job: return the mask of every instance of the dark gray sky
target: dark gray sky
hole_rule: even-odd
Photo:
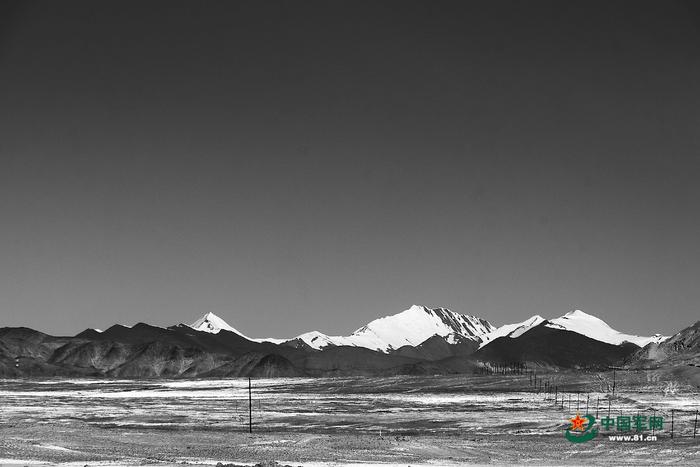
[[[0,325],[24,325],[52,333],[73,334],[85,328],[141,321],[168,326],[212,311],[251,336],[292,336],[311,329],[342,335],[381,315],[396,313],[415,303],[448,307],[502,324],[538,314],[554,318],[575,307],[596,315],[622,331],[674,333],[700,317],[700,10],[690,2],[338,2],[89,2],[2,2],[0,12]]]

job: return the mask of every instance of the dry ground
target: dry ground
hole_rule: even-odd
[[[484,464],[584,465],[646,465],[657,464],[700,465],[700,437],[692,439],[693,416],[700,403],[697,390],[690,386],[680,387],[681,393],[676,395],[666,392],[668,378],[647,372],[617,374],[618,395],[612,404],[613,414],[647,413],[652,408],[668,418],[670,408],[676,409],[676,439],[671,440],[667,424],[656,442],[610,442],[604,434],[585,444],[572,444],[562,436],[573,410],[530,391],[529,376],[501,377],[386,378],[370,380],[361,378],[291,381],[257,381],[257,395],[264,403],[253,413],[260,426],[252,435],[237,420],[247,415],[247,400],[237,401],[236,381],[100,383],[5,381],[0,396],[0,465],[56,464],[89,465],[215,465],[219,462],[251,465],[265,461],[312,467],[321,465],[378,464],[397,466]],[[565,391],[580,391],[606,411],[604,389],[612,375],[555,373],[542,376]]]
[[[127,465],[163,465],[214,464],[221,462],[254,463],[273,460],[294,465],[372,463],[407,465],[510,464],[533,463],[539,465],[637,465],[660,464],[699,465],[700,461],[700,439],[685,438],[678,440],[663,438],[653,443],[611,442],[602,438],[580,445],[571,444],[561,435],[440,436],[436,435],[393,437],[374,435],[269,433],[251,434],[238,432],[230,433],[203,431],[164,431],[150,430],[146,432],[118,429],[97,429],[77,424],[73,427],[57,429],[49,425],[26,427],[5,425],[0,430],[0,459],[37,460],[46,463],[63,463]]]

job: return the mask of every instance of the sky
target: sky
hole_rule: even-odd
[[[691,2],[435,2],[431,1],[39,2],[6,2],[0,13],[0,326],[26,326],[53,334],[72,335],[86,328],[143,322],[163,326],[192,321],[212,311],[250,337],[291,337],[310,330],[346,335],[377,317],[398,313],[416,303],[483,317],[496,325],[521,321],[535,314],[553,318],[577,308],[597,316],[618,330],[645,335],[674,333],[700,319],[700,8]]]

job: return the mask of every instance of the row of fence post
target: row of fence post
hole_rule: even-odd
[[[528,370],[530,386],[533,386],[537,393],[543,392],[546,401],[550,394],[554,393],[554,405],[559,406],[559,397],[561,393],[561,407],[564,408],[564,393],[559,391],[558,385],[553,385],[549,380],[545,380],[541,377],[538,377],[534,370]],[[611,404],[612,400],[615,396],[616,384],[616,372],[613,367],[613,378],[612,387],[608,386],[612,392],[608,398],[608,417],[610,417],[612,409]],[[700,411],[696,409],[693,426],[693,438],[697,438],[697,432],[698,418]],[[674,439],[675,421],[675,409],[671,409],[671,430],[670,437]],[[580,397],[581,392],[577,390],[576,411],[580,411],[581,400]],[[596,419],[599,418],[600,408],[600,396],[598,396],[596,403]],[[590,406],[590,395],[587,391],[586,396],[586,413],[588,413]],[[567,409],[571,412],[571,392],[567,393]],[[653,407],[653,416],[656,417],[656,409]],[[655,427],[652,427],[652,435],[655,434]]]
[[[557,384],[552,391],[552,383],[548,380],[543,382],[542,378],[539,378],[539,387],[537,383],[538,379],[536,373],[529,371],[530,384],[532,385],[534,376],[534,386],[540,391],[544,391],[545,401],[550,393],[554,392],[554,405],[558,407],[559,395],[560,393]],[[249,396],[249,433],[252,433],[252,381],[249,376],[248,394]],[[670,438],[674,438],[675,409],[671,409],[671,429]],[[696,438],[699,411],[696,409],[693,428],[693,438]],[[613,380],[613,395],[608,398],[608,418],[611,414],[611,401],[614,396],[615,384],[615,377]],[[577,391],[576,411],[580,411],[580,392]],[[586,396],[586,413],[589,412],[590,395],[587,391]],[[596,418],[599,418],[600,396],[598,396],[596,406]],[[568,410],[571,411],[571,392],[568,393]],[[564,394],[562,391],[561,396],[561,407],[564,408]],[[653,416],[656,417],[656,409],[653,408]],[[652,434],[656,434],[654,425],[652,428]]]

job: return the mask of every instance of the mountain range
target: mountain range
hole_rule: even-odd
[[[700,322],[672,336],[637,336],[616,331],[599,318],[577,309],[552,320],[536,315],[522,322],[497,327],[479,317],[461,314],[447,309],[414,305],[405,311],[374,320],[347,336],[331,336],[314,330],[292,338],[250,338],[213,313],[207,313],[190,324],[179,324],[166,328],[140,323],[130,327],[117,324],[105,330],[88,329],[72,337],[55,337],[27,328],[0,328],[0,376],[95,376],[133,378],[176,377],[226,377],[247,376],[264,377],[470,373],[491,364],[523,364],[557,368],[602,369],[614,365],[637,367],[662,366],[667,364],[696,365],[700,362]]]
[[[390,352],[405,346],[417,346],[434,336],[440,336],[452,345],[465,339],[479,342],[479,337],[495,330],[494,326],[487,321],[478,317],[460,314],[445,308],[428,308],[424,306],[414,305],[403,312],[374,320],[358,329],[349,336],[330,336],[318,331],[311,331],[290,339],[266,338],[248,338],[213,313],[207,313],[190,326],[196,330],[217,333],[222,330],[234,332],[253,341],[300,345],[317,350],[332,346],[343,346],[362,347],[385,353]]]

